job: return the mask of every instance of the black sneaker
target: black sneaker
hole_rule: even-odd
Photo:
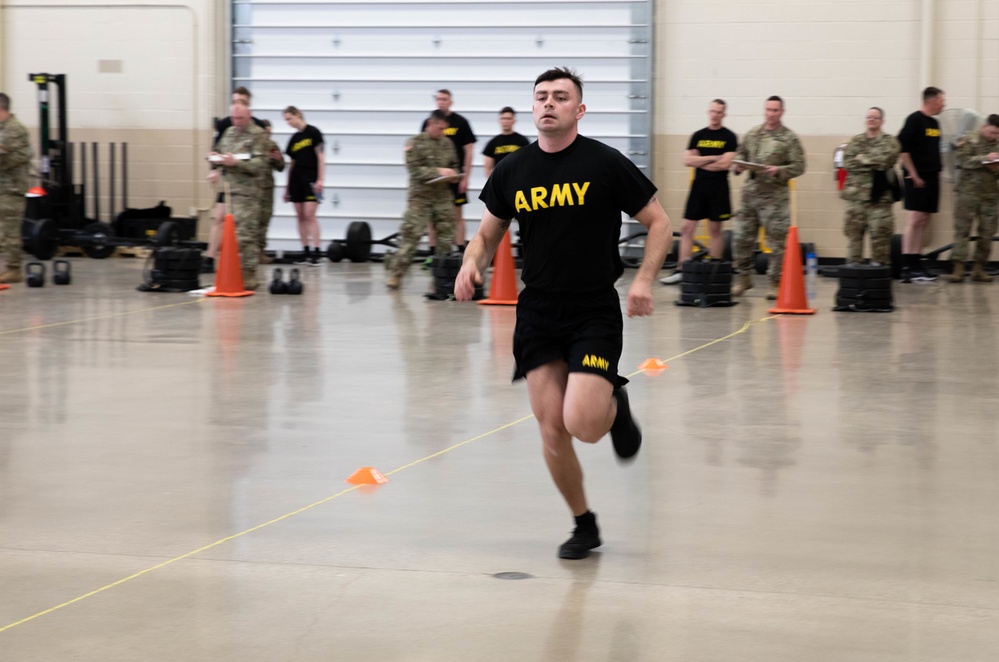
[[[911,282],[920,283],[927,283],[934,282],[938,280],[938,276],[927,273],[929,272],[922,271],[918,272],[914,271],[910,274]]]
[[[617,401],[617,412],[610,430],[615,452],[622,459],[629,459],[635,456],[641,447],[642,439],[641,430],[631,415],[628,395],[624,388],[620,387],[614,390],[613,396]]]
[[[599,531],[595,524],[592,529],[576,526],[571,537],[559,547],[558,558],[576,560],[585,558],[589,556],[590,550],[599,547],[602,543],[599,536]]]
[[[202,274],[215,274],[215,267],[214,258],[208,257],[203,257],[200,272]]]
[[[911,276],[911,270],[907,267],[903,267],[901,271],[901,283],[912,283]]]

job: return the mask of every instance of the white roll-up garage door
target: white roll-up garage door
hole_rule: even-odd
[[[275,141],[284,149],[292,132],[282,119],[282,109],[292,104],[304,111],[308,123],[321,129],[326,139],[326,199],[319,208],[324,241],[342,237],[350,221],[368,221],[376,238],[394,233],[405,210],[407,176],[401,147],[435,107],[433,95],[441,87],[453,92],[453,110],[468,118],[478,138],[465,215],[472,235],[483,208],[477,197],[484,182],[481,149],[498,131],[498,109],[508,105],[518,110],[517,130],[533,140],[536,136],[530,113],[533,81],[539,73],[553,66],[573,66],[583,77],[587,111],[580,132],[618,148],[644,169],[650,168],[652,44],[652,0],[443,1],[367,0],[360,2],[323,2],[268,0],[232,1],[232,84],[248,86],[253,95],[253,115],[272,121]],[[269,235],[270,249],[291,249],[299,246],[292,205],[283,203],[284,176],[278,173],[275,212]]]

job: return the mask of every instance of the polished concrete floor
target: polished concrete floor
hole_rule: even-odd
[[[646,445],[634,465],[619,466],[608,441],[579,449],[605,545],[585,561],[560,561],[555,554],[572,523],[544,468],[523,382],[510,385],[513,310],[425,300],[428,275],[415,271],[398,294],[385,292],[381,264],[329,264],[305,272],[305,295],[223,300],[136,292],[142,264],[128,259],[75,260],[72,286],[8,290],[0,300],[0,661],[488,660],[547,661],[983,662],[999,660],[999,384],[999,284],[896,285],[898,310],[890,314],[832,313],[834,281],[819,283],[819,313],[812,317],[768,316],[762,278],[741,305],[719,309],[677,308],[675,288],[658,286],[655,317],[627,321],[622,373],[632,375],[631,403],[645,430]],[[354,489],[344,479],[363,465],[377,467],[391,482]],[[635,371],[650,356],[666,360],[670,369],[656,376]]]

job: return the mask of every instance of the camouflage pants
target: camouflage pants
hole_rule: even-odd
[[[991,252],[992,240],[997,230],[999,211],[999,200],[983,200],[974,196],[956,192],[955,197],[954,230],[954,247],[951,253],[952,260],[962,262],[967,261],[969,238],[976,216],[978,220],[978,237],[975,250],[974,261],[979,264],[985,264],[988,260]]]
[[[870,237],[872,259],[884,265],[890,264],[890,247],[891,237],[894,231],[894,218],[890,203],[873,204],[861,202],[847,202],[843,233],[848,238],[847,263],[859,263],[863,257],[863,243],[865,233],[869,231]]]
[[[21,229],[22,220],[25,212],[26,200],[23,195],[0,194],[0,256],[5,259],[7,269],[19,271],[21,267],[22,244]]]
[[[769,264],[767,274],[772,284],[779,284],[786,238],[791,222],[788,197],[786,189],[782,195],[761,195],[744,190],[733,242],[733,255],[737,272],[747,274],[752,273],[754,266],[754,249],[761,224],[766,234],[766,243],[771,249]]]
[[[231,195],[232,211],[234,216],[241,263],[243,271],[255,271],[259,264],[260,252],[258,227],[260,214],[260,197],[256,195],[249,196],[234,193]]]
[[[274,188],[262,188],[261,193],[260,214],[258,222],[258,243],[261,253],[266,249],[269,224],[273,213],[274,197]]]
[[[437,236],[436,255],[445,255],[451,252],[455,237],[455,216],[453,200],[449,195],[436,201],[424,200],[411,200],[400,229],[400,239],[397,251],[389,268],[390,273],[401,278],[408,269],[415,253],[418,241],[428,223],[432,226]]]

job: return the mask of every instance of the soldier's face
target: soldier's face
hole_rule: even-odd
[[[883,120],[880,113],[876,110],[871,109],[866,113],[865,124],[868,130],[875,131],[879,131],[883,123]]]
[[[945,94],[940,94],[928,100],[927,104],[931,115],[938,115],[946,106],[946,101]]]
[[[581,103],[574,83],[569,79],[558,79],[553,81],[545,81],[537,84],[534,91],[534,99],[532,111],[535,124],[539,131],[550,133],[559,133],[567,130],[575,126],[585,113],[585,105]]]
[[[719,126],[726,115],[724,105],[716,103],[712,103],[709,107],[708,116],[710,125],[715,126]]]
[[[994,126],[987,123],[981,130],[981,134],[984,139],[989,142],[995,142],[999,137],[999,127]]]
[[[301,130],[304,126],[304,120],[299,116],[292,113],[285,113],[284,116],[286,123],[297,131]]]
[[[249,110],[244,106],[238,105],[233,107],[231,114],[231,118],[233,126],[239,129],[245,129],[248,127],[250,120],[250,115]]]
[[[444,136],[444,132],[448,126],[448,123],[440,120],[435,120],[431,119],[428,123],[426,132],[432,139],[439,139]]]
[[[437,108],[449,114],[452,103],[452,99],[450,95],[442,93],[439,93],[435,95],[435,100]]]
[[[511,132],[515,123],[515,118],[514,114],[510,113],[504,113],[499,116],[499,123],[501,130],[505,133]]]
[[[777,101],[767,101],[765,105],[765,119],[767,124],[774,125],[780,123],[784,110],[781,102]]]

